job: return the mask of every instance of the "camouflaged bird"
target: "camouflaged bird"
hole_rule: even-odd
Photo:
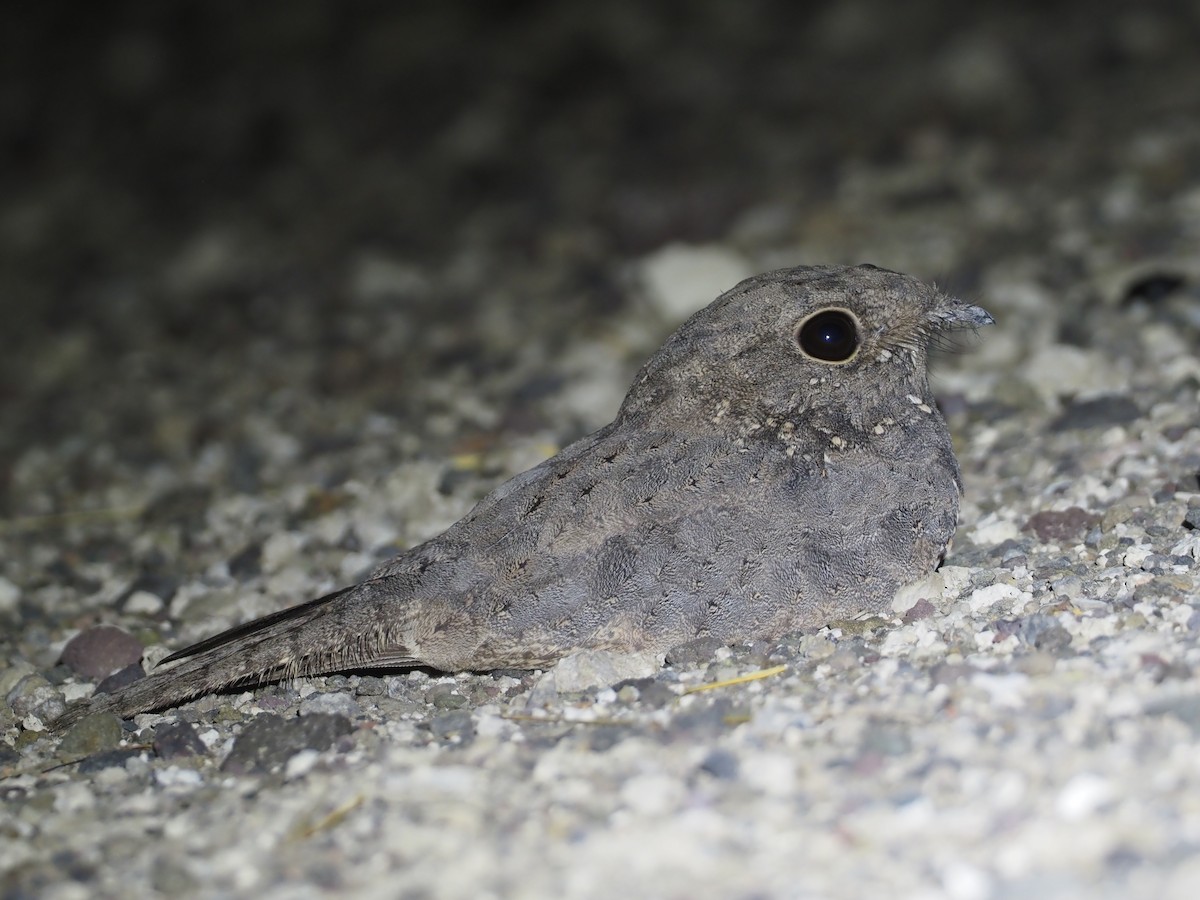
[[[289,677],[348,670],[424,666],[446,671],[544,667],[578,648],[660,652],[703,635],[730,642],[818,629],[830,621],[887,611],[897,590],[938,566],[955,530],[961,481],[950,438],[926,381],[927,348],[938,333],[992,323],[989,313],[902,274],[870,266],[784,269],[745,280],[686,321],[642,367],[613,422],[497,488],[448,531],[393,558],[360,584],[231,629],[167,657],[185,662],[69,712],[67,722],[99,709],[122,715],[168,707],[205,693]]]

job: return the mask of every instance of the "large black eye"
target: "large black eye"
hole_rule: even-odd
[[[797,339],[800,348],[806,355],[821,361],[834,363],[847,361],[856,353],[859,344],[858,326],[854,318],[844,310],[828,309],[814,314],[804,321],[798,330]]]

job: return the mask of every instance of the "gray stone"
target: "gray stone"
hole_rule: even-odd
[[[115,715],[106,713],[97,713],[81,720],[67,731],[59,747],[59,754],[66,757],[85,756],[116,747],[124,736],[120,721]]]
[[[153,742],[154,754],[162,759],[169,760],[194,756],[202,756],[207,754],[207,749],[191,723],[181,721],[162,726],[155,731]]]
[[[66,709],[66,703],[62,692],[39,675],[29,675],[19,680],[6,696],[6,701],[16,717],[20,720],[32,714],[46,724],[61,719]]]
[[[235,741],[233,747],[221,766],[221,770],[240,775],[262,775],[281,769],[294,754],[307,749],[322,751],[330,749],[337,739],[352,732],[353,728],[349,720],[342,716],[318,713],[300,718],[284,719],[273,714],[260,715],[247,725]]]
[[[349,693],[341,692],[333,692],[327,693],[319,692],[311,695],[301,702],[299,712],[301,716],[320,714],[337,715],[352,720],[362,715],[360,706]]]

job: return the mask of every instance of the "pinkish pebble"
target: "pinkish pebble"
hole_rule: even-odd
[[[142,644],[129,633],[115,626],[100,625],[79,633],[67,643],[62,654],[62,662],[77,674],[94,679],[103,678],[140,660],[143,650]]]

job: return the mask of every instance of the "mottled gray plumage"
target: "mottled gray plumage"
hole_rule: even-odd
[[[703,635],[731,642],[817,628],[834,620],[887,611],[897,588],[929,573],[939,562],[956,527],[960,478],[950,439],[927,384],[926,349],[937,332],[991,323],[990,315],[907,276],[869,266],[792,268],[747,279],[688,320],[641,369],[614,421],[498,488],[446,532],[395,557],[359,585],[235,628],[173,655],[188,661],[84,707],[126,714],[170,706],[219,688],[337,670],[424,665],[448,671],[543,667],[579,648],[661,651]]]

